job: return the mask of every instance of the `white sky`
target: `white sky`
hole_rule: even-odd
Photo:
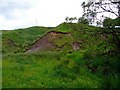
[[[0,30],[8,30],[12,29],[21,28],[27,27],[34,26],[36,25],[36,19],[37,21],[37,25],[39,26],[47,26],[47,27],[51,26],[56,26],[65,21],[65,19],[67,16],[70,17],[81,17],[83,10],[82,12],[81,2],[86,1],[84,0],[0,0]]]

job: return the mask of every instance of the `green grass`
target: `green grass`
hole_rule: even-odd
[[[38,39],[46,34],[47,32],[52,31],[57,31],[71,33],[71,36],[67,36],[61,35],[61,36],[56,39],[58,40],[53,41],[56,45],[61,46],[67,42],[65,41],[69,42],[69,44],[74,41],[82,39],[82,38],[85,39],[85,35],[81,34],[84,33],[83,29],[88,32],[88,30],[96,31],[95,30],[96,28],[95,27],[91,27],[87,25],[75,24],[67,23],[63,23],[58,26],[53,28],[43,27],[37,27],[39,26],[22,29],[20,29],[9,31],[4,31],[3,29],[2,34],[2,52],[5,53],[15,53],[19,52],[20,53],[26,51],[26,49],[27,49]],[[77,31],[74,30],[74,28],[79,28],[79,30]],[[88,34],[86,38],[88,38],[89,40]],[[85,44],[84,46],[86,46]]]
[[[59,25],[56,27],[57,32],[58,31],[63,32],[71,32],[72,31],[71,24],[69,23],[63,23]]]
[[[3,46],[2,50],[3,48],[3,53],[9,53],[18,52],[22,52],[26,50],[35,40],[41,37],[46,33],[50,31],[51,29],[44,27],[29,27],[31,28],[20,29],[9,31],[2,31],[2,42]]]
[[[119,54],[103,54],[111,50],[116,50],[115,45],[112,45],[105,41],[108,40],[112,40],[112,36],[110,35],[109,34],[108,39],[105,40],[102,34],[100,34],[102,30],[101,28],[96,27],[83,24],[69,23],[63,23],[58,26],[53,28],[41,27],[33,27],[22,29],[15,30],[11,31],[2,31],[2,46],[3,44],[2,50],[3,54],[2,61],[2,84],[3,88],[102,88],[119,88],[119,84],[118,84],[120,80],[118,71],[120,67],[119,66],[120,62],[119,61]],[[68,33],[70,33],[70,35],[66,35],[64,34],[59,36],[55,39],[50,38],[51,42],[58,47],[57,50],[40,51],[29,53],[22,53],[27,49],[37,40],[41,37],[45,35],[45,34],[50,31],[58,31]],[[79,42],[80,44],[80,50],[78,50],[74,51],[72,47],[72,42]]]
[[[46,88],[50,88],[54,87],[55,88],[66,88],[84,87],[82,88],[90,87],[94,88],[95,87],[99,87],[100,85],[100,79],[96,77],[93,77],[84,67],[83,69],[81,68],[79,73],[77,73],[73,72],[73,67],[75,66],[75,62],[71,61],[68,62],[73,63],[67,66],[65,66],[65,60],[67,60],[67,58],[62,58],[65,56],[61,53],[43,52],[43,53],[25,54],[13,54],[3,55],[3,79],[2,77],[3,84],[3,88],[41,88],[45,87]],[[57,70],[59,65],[62,65],[59,74]],[[83,73],[84,71],[84,75]],[[62,78],[61,76],[62,74]],[[63,70],[64,69],[66,70]]]

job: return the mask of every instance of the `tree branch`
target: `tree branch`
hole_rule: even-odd
[[[118,15],[114,12],[110,10],[108,10],[103,7],[101,6],[103,5],[99,5],[101,8],[102,9],[107,12],[109,12],[114,14],[118,17],[120,15]]]

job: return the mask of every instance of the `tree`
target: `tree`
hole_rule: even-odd
[[[87,24],[89,24],[89,21],[83,17],[81,17],[78,19],[78,23]]]
[[[115,24],[116,26],[120,26],[120,18],[119,17],[115,19]]]
[[[70,23],[72,23],[73,19],[74,20],[72,16],[71,18],[69,18]]]
[[[66,17],[65,19],[67,23],[69,21],[71,24],[74,20],[75,21],[78,19],[76,17]]]
[[[118,18],[120,18],[120,1],[114,0],[98,0],[100,1],[96,0],[97,1],[93,0],[89,0],[89,2],[85,3],[87,2],[83,2],[82,5],[84,12],[83,16],[88,18],[90,22],[90,23],[94,23],[100,21],[98,22],[102,22],[104,19],[105,13],[107,13],[105,12],[110,13],[114,15]],[[98,17],[98,13],[100,16],[100,13],[102,13],[100,17]],[[100,19],[103,18],[102,20]]]
[[[103,26],[106,28],[115,28],[115,26],[119,26],[120,24],[120,18],[112,19],[108,17],[106,17],[103,22]]]
[[[115,0],[98,0],[100,1],[96,0],[97,1],[93,0],[89,0],[89,2],[83,2],[82,5],[84,12],[83,17],[87,18],[90,22],[91,24],[102,23],[103,23],[104,28],[98,28],[100,29],[96,32],[102,36],[106,38],[101,42],[105,44],[100,44],[101,49],[99,52],[99,48],[98,50],[99,53],[101,53],[97,55],[101,56],[99,55],[103,56],[104,54],[104,60],[107,60],[104,63],[104,67],[106,67],[102,70],[105,72],[108,72],[112,69],[111,66],[115,66],[114,72],[115,70],[115,75],[119,77],[120,72],[119,74],[118,70],[120,69],[119,63],[120,63],[119,59],[120,53],[120,29],[119,29],[114,26],[120,26],[120,0],[119,1]],[[108,83],[104,83],[104,85],[110,88],[112,88],[112,84],[107,82]],[[116,59],[111,60],[111,57],[110,59],[108,58],[112,56],[112,57],[118,58]],[[111,15],[109,14],[114,15],[115,20],[110,16],[107,15]],[[109,80],[107,76],[105,79],[105,81],[108,81]],[[98,49],[99,47],[97,47]],[[109,68],[110,66],[110,70]],[[114,62],[116,63],[113,63]],[[113,71],[112,72],[113,74]]]
[[[120,51],[120,34],[119,30],[116,29],[115,26],[118,25],[120,26],[120,1],[114,0],[98,0],[100,1],[96,0],[98,1],[92,0],[92,1],[90,0],[89,1],[88,3],[84,2],[83,1],[82,5],[84,12],[83,17],[87,17],[88,20],[92,23],[99,22],[103,23],[103,26],[108,29],[109,26],[110,27],[112,28],[109,28],[109,30],[106,30],[108,31],[103,33],[106,34],[112,35],[113,40],[112,44],[115,44]],[[105,17],[105,13],[109,13],[115,15],[116,17],[116,19],[111,19],[109,15],[109,18],[107,18]],[[100,13],[102,18],[99,18],[98,15],[100,15]],[[103,17],[103,21],[102,19]]]
[[[69,17],[67,17],[65,18],[66,22],[67,23],[69,19]]]
[[[74,17],[73,20],[76,21],[77,19],[77,17]]]
[[[106,17],[103,22],[103,26],[107,28],[113,27],[114,26],[113,21],[113,19]]]

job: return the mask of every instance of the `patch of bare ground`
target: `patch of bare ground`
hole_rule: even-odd
[[[32,52],[40,50],[49,50],[57,48],[56,44],[55,46],[54,43],[51,41],[53,41],[58,38],[56,37],[60,37],[59,36],[64,34],[65,35],[70,36],[70,33],[66,33],[53,31],[51,31],[47,33],[42,37],[35,41],[27,51],[28,52]]]
[[[13,46],[17,46],[13,40],[9,39],[7,39],[6,42],[8,45]]]

